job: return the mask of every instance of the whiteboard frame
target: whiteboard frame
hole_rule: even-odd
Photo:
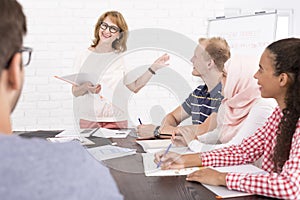
[[[207,33],[207,37],[212,37],[210,33],[211,26],[211,22],[218,21],[222,21],[234,19],[240,18],[244,18],[257,17],[264,15],[275,15],[274,28],[273,36],[272,40],[274,41],[276,40],[277,24],[278,18],[278,14],[277,10],[275,10],[271,12],[262,11],[260,12],[255,12],[255,14],[243,15],[227,17],[225,16],[220,16],[213,19],[208,19]],[[221,35],[220,37],[222,37]]]

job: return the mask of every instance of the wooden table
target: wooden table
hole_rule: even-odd
[[[137,154],[120,158],[112,159],[104,162],[104,164],[110,168],[111,173],[115,180],[119,188],[120,192],[124,195],[124,199],[133,200],[159,200],[157,199],[165,200],[169,199],[176,200],[180,200],[184,199],[189,200],[205,200],[216,199],[214,194],[199,183],[185,181],[185,176],[159,177],[146,177],[143,171],[143,165],[141,153],[144,153],[143,149],[135,141],[135,137],[129,136],[125,139],[109,139],[93,137],[88,138],[96,144],[87,147],[94,147],[109,144],[116,142],[118,146],[137,149]],[[25,132],[19,135],[25,137],[38,137],[43,138],[52,137],[61,131],[35,131],[33,132]],[[251,196],[236,198],[230,198],[234,200],[254,200],[273,199],[256,195],[255,196]]]

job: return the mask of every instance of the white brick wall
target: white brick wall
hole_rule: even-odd
[[[73,72],[73,60],[79,52],[87,48],[90,44],[92,37],[94,26],[100,14],[108,10],[118,10],[123,14],[131,30],[143,28],[162,28],[172,30],[187,36],[196,42],[198,37],[206,35],[208,18],[223,15],[224,9],[223,0],[104,0],[75,0],[71,1],[65,0],[38,1],[34,0],[18,0],[22,5],[27,16],[28,28],[28,35],[25,39],[24,45],[34,48],[32,62],[26,70],[25,84],[21,98],[15,111],[12,116],[14,130],[57,129],[64,129],[73,126],[73,118],[71,86],[53,78],[54,75],[65,75]],[[161,119],[161,115],[174,109],[182,100],[177,99],[173,93],[166,88],[153,85],[149,85],[136,94],[131,96],[129,108],[131,119],[137,124],[136,117],[141,117],[144,123],[151,122],[157,122]],[[187,63],[179,64],[180,60],[171,57],[170,66],[177,70],[187,81],[194,88],[200,81],[192,77],[190,73],[192,69]],[[154,61],[159,54],[149,60]],[[159,104],[165,109],[156,108]]]

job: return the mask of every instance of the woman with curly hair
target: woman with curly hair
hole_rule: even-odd
[[[90,47],[83,52],[76,60],[74,66],[76,72],[88,74],[93,77],[96,77],[98,84],[93,85],[90,81],[84,82],[79,85],[74,85],[72,88],[72,93],[75,98],[73,106],[75,117],[79,119],[80,128],[96,128],[100,127],[107,128],[127,128],[127,117],[125,108],[124,110],[123,100],[121,103],[117,100],[117,103],[112,101],[122,97],[122,93],[117,94],[117,88],[121,87],[122,91],[127,91],[123,84],[132,92],[137,93],[140,89],[144,87],[157,71],[162,68],[168,66],[169,55],[165,54],[161,56],[140,76],[133,80],[129,79],[126,75],[126,68],[122,59],[121,58],[122,53],[127,50],[127,41],[129,29],[123,15],[117,11],[107,11],[99,17],[94,30],[94,38]],[[109,96],[104,98],[99,92],[105,88]],[[119,87],[119,83],[123,83]]]
[[[232,173],[222,173],[209,168],[199,170],[187,176],[187,181],[194,181],[212,185],[223,185],[231,189],[267,196],[286,199],[298,199],[300,195],[300,94],[300,76],[299,72],[300,64],[300,39],[296,38],[289,38],[274,42],[267,47],[263,53],[260,60],[259,69],[254,76],[258,81],[262,97],[269,98],[273,98],[277,101],[278,106],[268,120],[265,125],[257,130],[254,135],[244,140],[240,145],[228,147],[208,152],[198,154],[180,155],[171,152],[166,155],[160,152],[156,154],[156,162],[162,161],[161,167],[164,169],[189,167],[196,166],[221,166],[238,165],[252,163],[263,155],[262,169],[266,171],[266,174]]]

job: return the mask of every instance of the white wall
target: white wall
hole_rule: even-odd
[[[247,13],[251,12],[253,15],[255,11],[273,10],[277,9],[278,10],[293,10],[293,19],[292,26],[293,34],[290,36],[299,37],[300,37],[300,25],[299,27],[300,19],[300,1],[298,0],[284,0],[286,1],[278,0],[253,0],[249,1],[235,0],[224,0],[224,2],[225,10],[229,12],[232,10],[240,10],[241,13]]]
[[[73,72],[72,68],[74,59],[78,53],[89,46],[92,38],[94,26],[100,14],[108,10],[118,10],[124,15],[131,30],[143,28],[162,28],[172,30],[182,34],[190,38],[196,42],[198,37],[206,35],[207,23],[207,19],[222,15],[224,11],[223,0],[191,0],[187,1],[181,0],[104,0],[75,0],[71,1],[65,0],[50,0],[46,1],[26,0],[20,0],[26,14],[28,23],[28,36],[26,37],[24,45],[35,48],[30,66],[26,68],[26,73],[24,89],[16,110],[13,114],[12,119],[14,130],[55,129],[64,129],[73,126],[72,94],[71,93],[71,86],[53,78],[54,75],[65,75]],[[161,105],[165,110],[157,109],[156,113],[163,113],[168,112],[181,103],[172,92],[158,86],[151,85],[146,87],[138,94],[131,97],[133,100],[129,109],[132,109],[132,118],[142,115],[144,123],[158,120],[151,119],[151,109],[157,105]],[[199,82],[199,80],[193,82],[190,73],[192,69],[190,65],[180,66],[174,62],[170,65],[185,73],[182,73],[191,86],[196,86]],[[145,109],[141,111],[138,109]]]

